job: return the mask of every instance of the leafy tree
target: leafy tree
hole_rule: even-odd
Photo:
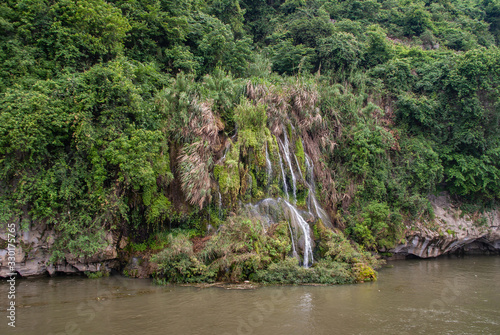
[[[312,64],[314,57],[314,50],[301,44],[294,46],[291,40],[284,40],[274,47],[272,51],[273,55],[271,59],[272,63],[272,69],[281,74],[294,74],[300,71],[306,71],[311,70],[313,66]]]
[[[367,33],[367,37],[366,50],[364,56],[365,61],[364,63],[367,67],[371,67],[384,62],[388,61],[392,56],[392,48],[390,44],[387,40],[386,33],[378,27],[372,25]]]
[[[337,71],[348,71],[357,68],[361,60],[362,60],[363,46],[351,33],[339,32],[333,34],[329,37],[320,40],[318,48],[318,60],[320,63],[322,68]]]

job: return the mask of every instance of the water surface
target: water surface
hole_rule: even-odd
[[[378,282],[343,286],[280,286],[264,287],[254,290],[231,290],[220,288],[201,288],[173,286],[161,287],[152,285],[150,280],[129,279],[116,276],[92,280],[79,277],[65,277],[18,280],[16,303],[18,308],[15,332],[9,327],[3,311],[0,326],[0,334],[263,334],[500,334],[500,257],[468,257],[427,260],[409,260],[389,263],[392,267],[380,269]],[[0,300],[4,306],[8,295],[6,281],[0,288]]]

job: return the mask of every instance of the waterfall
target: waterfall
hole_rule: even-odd
[[[294,236],[294,235],[291,229],[290,222],[288,225],[290,233],[292,245],[293,255],[294,258],[300,259],[297,253],[295,245]]]
[[[311,237],[311,228],[304,218],[305,216],[307,220],[321,219],[325,226],[333,228],[327,213],[320,206],[315,196],[314,164],[311,158],[305,152],[304,155],[306,170],[302,171],[296,154],[290,151],[290,145],[288,135],[284,127],[284,142],[278,137],[276,137],[278,148],[278,155],[283,183],[283,188],[286,200],[281,198],[276,199],[270,198],[265,199],[254,205],[248,203],[245,207],[249,216],[258,220],[263,226],[264,230],[272,224],[281,222],[285,220],[288,221],[293,257],[301,259],[303,267],[307,268],[314,262],[313,251],[314,242]],[[301,179],[308,188],[308,194],[307,201],[308,213],[302,212],[303,218],[301,212],[293,205],[296,201],[296,178],[291,160],[292,153]],[[273,179],[272,163],[269,156],[269,149],[266,142],[265,152],[267,181],[269,186],[269,181]],[[293,203],[289,203],[289,186],[287,183],[282,154],[289,168],[292,182],[293,194]],[[299,257],[299,252],[302,252],[302,257]]]
[[[296,179],[293,170],[290,157],[289,147],[288,138],[286,134],[286,131],[284,131],[285,137],[285,143],[284,145],[278,137],[279,145],[280,143],[282,147],[285,155],[285,160],[286,160],[290,170],[292,179],[293,194],[294,198],[294,203],[296,200]]]
[[[314,174],[313,167],[311,164],[311,162],[309,157],[306,153],[305,155],[306,171],[306,179],[309,177],[309,180],[305,180],[309,183],[314,190]]]
[[[298,212],[295,207],[285,200],[284,201],[288,208],[290,213],[290,221],[294,223],[295,226],[299,226],[302,231],[304,239],[303,262],[303,266],[306,268],[310,266],[308,265],[314,261],[312,249],[311,244],[311,235],[309,226],[307,223]]]
[[[294,158],[297,165],[297,166],[300,176],[302,180],[305,180],[302,173],[300,166],[300,165],[297,158],[295,154],[294,153]]]
[[[284,128],[283,127],[284,139],[285,141],[284,146],[284,150],[286,155],[285,157],[286,159],[291,173],[293,186],[293,190],[294,200],[296,200],[296,179],[293,170],[291,162],[289,147],[289,142],[286,129]],[[281,143],[282,145],[283,147],[283,143]]]
[[[321,206],[320,207],[315,196],[314,168],[314,164],[307,154],[305,154],[306,168],[307,170],[306,175],[309,175],[308,185],[309,189],[309,193],[307,203],[308,201],[308,211],[314,215],[315,212],[316,217],[321,219],[326,226],[333,228],[333,226],[327,214]],[[314,212],[310,211],[313,206]]]
[[[265,232],[271,224],[288,221],[288,225],[292,247],[292,256],[300,260],[299,253],[302,252],[303,266],[308,267],[313,262],[312,245],[314,243],[311,238],[311,230],[308,223],[304,219],[296,208],[289,202],[282,198],[275,199],[271,198],[266,198],[255,204],[245,204],[245,210],[247,215],[258,220],[262,225]]]
[[[279,159],[282,175],[283,181],[283,185],[285,196],[286,194],[287,199],[289,198],[288,191],[288,189],[286,181],[286,176],[284,172],[282,158],[279,149],[278,150]]]
[[[266,165],[267,183],[267,187],[269,190],[270,180],[271,178],[272,180],[272,165],[269,157],[268,150],[268,146],[266,141],[266,152],[265,150],[266,158]]]
[[[226,146],[225,149],[223,156],[218,160],[216,164],[221,164],[225,161],[226,157],[227,154],[231,146],[230,144]]]

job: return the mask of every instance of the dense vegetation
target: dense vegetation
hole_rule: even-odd
[[[275,226],[276,237],[259,231],[252,245],[243,248],[227,228],[236,225],[238,233],[254,225],[236,221],[241,202],[253,202],[268,196],[284,196],[281,177],[270,179],[265,175],[267,147],[274,172],[279,170],[277,138],[287,132],[302,170],[306,171],[306,153],[315,162],[317,197],[337,226],[367,251],[386,250],[395,244],[410,224],[433,216],[427,195],[444,189],[463,202],[492,206],[500,199],[500,0],[365,0],[299,0],[277,1],[195,0],[87,0],[22,1],[4,0],[0,7],[0,223],[17,221],[25,228],[38,221],[59,232],[52,248],[54,262],[68,252],[87,257],[103,247],[105,232],[110,230],[141,244],[156,232],[177,228],[203,236],[208,226],[224,227],[201,254],[194,255],[188,233],[170,236],[166,243],[167,249],[156,256],[163,276],[173,281],[212,280],[222,277],[278,282],[306,281],[349,282],[373,277],[369,270],[359,270],[360,264],[375,264],[356,247],[346,246],[340,262],[328,241],[345,242],[341,231],[317,233],[315,237],[325,245],[314,252],[322,259],[312,272],[299,268],[288,257],[289,247],[272,244],[287,231]],[[306,186],[297,184],[297,207],[305,207]],[[222,209],[218,209],[217,191],[221,193]],[[223,273],[229,267],[234,273]]]

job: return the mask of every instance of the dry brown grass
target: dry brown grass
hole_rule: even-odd
[[[212,163],[212,153],[208,142],[201,140],[198,141],[191,144],[184,145],[179,154],[178,163],[179,171],[181,178],[181,188],[190,204],[197,205],[201,208],[207,203],[211,201],[211,195],[210,191],[211,187],[211,181],[209,169]]]
[[[200,102],[194,98],[191,104],[193,112],[187,126],[180,129],[184,138],[191,138],[194,136],[197,140],[190,144],[185,144],[179,152],[178,160],[178,164],[181,182],[181,188],[189,203],[193,205],[197,205],[201,208],[211,201],[211,183],[210,172],[213,161],[214,153],[219,151],[225,146],[220,139],[219,132],[224,129],[224,125],[220,118],[212,110],[210,101]]]

